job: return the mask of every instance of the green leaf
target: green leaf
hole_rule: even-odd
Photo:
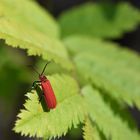
[[[75,35],[76,36],[71,36],[63,39],[63,41],[66,47],[69,49],[70,53],[74,55],[78,53],[89,52],[91,52],[95,54],[99,55],[100,59],[101,57],[105,57],[109,59],[111,58],[112,59],[115,61],[115,65],[117,65],[117,63],[121,63],[121,64],[130,68],[135,69],[139,71],[140,69],[140,59],[139,54],[130,50],[126,48],[123,48],[122,50],[121,46],[115,43],[109,41],[105,41],[101,39],[90,37],[89,36]],[[129,66],[131,65],[132,67]]]
[[[85,122],[85,126],[83,128],[83,134],[84,140],[101,140],[100,134],[99,133],[95,125],[96,124],[93,124],[91,120],[88,118],[87,118]]]
[[[140,137],[138,134],[138,132],[131,130],[121,119],[121,118],[114,114],[110,108],[104,101],[101,96],[99,92],[91,87],[92,86],[85,86],[82,91],[83,94],[87,103],[87,108],[90,116],[92,120],[92,121],[96,122],[96,123],[100,130],[102,130],[105,135],[107,139],[110,138],[113,140],[139,140],[140,138]]]
[[[103,4],[88,3],[78,6],[66,12],[60,16],[59,21],[60,24],[62,29],[62,36],[64,37],[73,34],[77,34],[88,35],[96,37],[105,38],[113,38],[120,37],[124,32],[133,30],[140,21],[140,13],[137,9],[133,7],[128,3],[121,2],[121,3],[112,5],[114,4],[102,3]]]
[[[85,37],[76,36],[74,37],[70,37],[66,39],[65,38],[65,43],[71,52],[75,55],[74,60],[77,69],[81,77],[85,77],[83,78],[87,80],[85,81],[90,81],[93,85],[101,89],[111,96],[116,99],[120,102],[124,102],[131,106],[135,105],[140,108],[140,85],[139,87],[140,79],[140,60],[139,56],[135,53],[127,49],[122,49],[117,45],[113,43],[102,41],[102,40]]]
[[[19,0],[10,1],[11,0],[8,0],[0,2],[0,37],[1,39],[5,39],[7,44],[14,47],[19,47],[23,49],[27,49],[29,55],[40,55],[44,58],[42,59],[48,60],[52,59],[57,63],[58,63],[66,69],[70,70],[73,67],[68,57],[68,55],[64,45],[55,37],[52,36],[57,36],[54,34],[57,34],[55,30],[56,30],[54,23],[51,19],[50,17],[49,19],[47,14],[45,17],[45,13],[40,9],[42,8],[37,7],[33,1],[26,0],[18,1]],[[41,21],[41,24],[43,20],[45,25],[46,22],[46,27],[40,25],[36,23],[40,23]],[[12,5],[13,6],[13,8],[15,3],[15,7],[13,11],[12,9]],[[25,14],[24,11],[29,11],[29,14],[25,12]],[[44,28],[44,31],[45,32],[40,31]],[[50,31],[45,31],[45,28],[48,28],[46,29]],[[33,17],[34,13],[36,13],[35,16],[34,15]],[[35,11],[31,11],[31,9],[33,10]],[[36,22],[35,24],[33,23]]]
[[[0,3],[0,17],[7,17],[14,20],[19,22],[23,24],[22,25],[28,26],[28,27],[43,33],[47,36],[54,37],[59,37],[59,27],[56,22],[50,14],[38,5],[35,1],[27,0],[7,0],[1,0]]]
[[[48,76],[48,78],[51,82],[53,88],[57,99],[57,107],[49,112],[45,112],[42,107],[38,102],[38,97],[35,91],[33,92],[35,93],[27,93],[28,101],[27,99],[25,105],[24,103],[25,109],[20,110],[22,111],[18,114],[19,118],[16,123],[15,128],[14,127],[15,132],[21,132],[22,135],[26,135],[40,137],[50,138],[55,137],[59,137],[66,134],[69,128],[70,130],[73,124],[74,128],[75,127],[81,122],[84,120],[85,112],[86,114],[85,106],[83,98],[79,93],[78,85],[77,84],[74,79],[68,76],[64,75],[55,75],[51,76]]]

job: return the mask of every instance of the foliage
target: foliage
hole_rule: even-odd
[[[85,122],[85,126],[83,128],[83,132],[84,130],[83,134],[84,140],[100,140],[101,138],[96,126],[95,127],[95,123],[94,125],[91,120],[88,118],[87,118]]]
[[[61,135],[65,135],[69,128],[70,130],[72,126],[76,127],[78,123],[84,120],[84,116],[86,113],[84,102],[83,98],[80,96],[78,87],[75,81],[75,80],[68,76],[64,75],[54,75],[52,76],[48,76],[48,78],[51,82],[55,92],[57,100],[57,108],[48,112],[44,111],[41,104],[39,104],[38,97],[34,90],[33,93],[27,93],[27,95],[28,99],[24,105],[25,109],[23,111],[23,108],[18,116],[21,119],[16,122],[16,126],[14,130],[17,132],[21,132],[22,135],[27,135],[40,137],[51,138],[56,137],[60,137]],[[32,125],[32,130],[31,128]]]
[[[109,94],[119,102],[123,102],[128,104],[132,107],[134,102],[138,108],[139,107],[140,109],[140,89],[139,85],[140,77],[140,58],[136,55],[130,51],[126,49],[122,49],[116,44],[105,41],[98,39],[96,39],[78,36],[73,36],[65,39],[64,41],[66,45],[73,54],[75,54],[74,60],[77,69],[80,74],[80,77],[84,77],[87,83],[90,80],[93,85],[105,91]]]
[[[110,41],[103,40],[106,38],[113,38],[120,37],[125,32],[136,28],[140,20],[140,12],[129,4],[127,3],[119,3],[116,5],[101,3],[96,4],[90,3],[85,4],[70,10],[65,13],[59,18],[57,23],[49,13],[41,8],[34,0],[1,0],[0,5],[0,39],[4,39],[6,44],[13,47],[18,47],[22,49],[27,49],[28,55],[42,56],[44,61],[52,59],[55,62],[48,68],[49,76],[47,76],[51,83],[57,99],[57,107],[52,110],[47,110],[44,100],[39,103],[38,98],[42,95],[41,87],[31,91],[26,94],[27,98],[15,124],[14,131],[22,135],[47,139],[56,138],[66,134],[72,127],[72,126],[77,127],[79,123],[84,123],[83,132],[83,136],[85,140],[103,140],[107,139],[118,140],[136,140],[140,139],[135,123],[131,128],[131,123],[132,119],[126,110],[129,105],[130,107],[137,106],[140,110],[140,60],[139,55],[127,49],[122,49],[121,46]],[[0,68],[10,60],[11,64],[19,60],[20,56],[16,55],[11,58],[1,50],[0,50],[5,59],[1,59]],[[31,81],[26,79],[27,75],[21,74],[24,80]],[[38,66],[42,66],[41,60],[37,60]],[[17,65],[11,65],[14,67],[21,65],[17,63]],[[14,79],[17,81],[22,79]],[[62,34],[62,40],[60,37]]]
[[[55,37],[58,31],[56,30],[57,26],[49,15],[50,14],[45,14],[33,1],[25,0],[20,1],[18,0],[10,1],[12,0],[3,0],[1,1],[0,10],[0,37],[1,39],[5,39],[7,44],[12,46],[15,47],[19,47],[24,49],[28,49],[28,54],[31,55],[42,55],[43,59],[52,59],[56,62],[61,64],[64,68],[68,69],[72,69],[72,65],[69,59],[68,60],[68,55],[64,46],[59,40]],[[40,25],[40,21],[44,20],[42,19],[46,19],[44,24],[43,26],[45,31],[46,26],[47,27],[46,31],[42,32],[42,25]],[[14,5],[14,3],[17,8],[11,7],[11,5]],[[37,16],[31,16],[35,14]],[[16,10],[10,10],[12,9],[10,8],[14,9]],[[35,10],[37,14],[34,13]],[[21,7],[21,3],[23,3],[22,5]],[[9,10],[6,9],[8,8]],[[47,36],[46,34],[47,31]],[[59,51],[56,50],[58,49]]]
[[[108,107],[102,98],[100,94],[97,90],[95,90],[90,86],[85,86],[82,90],[82,92],[84,96],[86,101],[87,101],[87,108],[89,112],[90,118],[91,116],[92,121],[95,121],[100,129],[101,130],[103,131],[106,136],[106,137],[108,140],[111,136],[111,139],[116,140],[126,140],[130,139],[137,140],[139,139],[139,136],[137,132],[131,130],[127,125],[128,124],[123,123],[123,121],[118,117],[114,114],[113,113],[109,106]]]
[[[113,4],[108,3],[96,4],[91,3],[87,3],[74,8],[66,12],[60,17],[59,22],[62,29],[62,35],[63,37],[68,36],[74,34],[91,35],[89,36],[104,38],[114,38],[119,37],[121,36],[123,32],[132,30],[137,24],[140,20],[140,14],[138,10],[133,8],[130,4],[126,3],[121,3],[113,5]]]

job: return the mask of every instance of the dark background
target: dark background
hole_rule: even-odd
[[[114,4],[121,1],[122,0],[38,0],[38,3],[43,7],[49,10],[52,15],[57,18],[61,13],[70,8],[76,5],[80,5],[81,4],[89,1],[98,2],[106,1],[114,3]],[[0,122],[0,140],[33,140],[32,138],[24,137],[22,137],[18,134],[16,134],[12,131],[11,130],[14,124],[14,122],[16,119],[16,115],[21,107],[24,101],[23,98],[24,93],[17,97],[18,98],[18,102],[13,106],[15,107],[10,118],[10,120],[7,119],[7,123],[6,126],[4,121]],[[126,47],[126,46],[135,51],[140,52],[140,25],[139,27],[130,33],[126,33],[120,38],[112,41],[116,42]],[[136,108],[132,108],[128,109],[132,112],[132,114],[136,120],[139,127],[140,129],[140,114]],[[140,0],[124,0],[130,3],[134,6],[140,9]],[[26,91],[28,85],[25,85],[25,88],[22,87],[22,92]],[[61,138],[61,139],[66,140],[70,140],[69,136],[68,134],[65,138]],[[0,117],[4,119],[5,117],[0,111]],[[25,52],[22,52],[24,56],[25,54],[26,56]],[[77,138],[77,140],[79,139],[79,140],[83,138]],[[33,60],[34,63],[34,57],[31,61]],[[1,118],[0,120],[2,120]],[[73,138],[72,140],[74,140]]]

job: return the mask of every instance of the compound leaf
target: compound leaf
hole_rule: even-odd
[[[127,49],[122,49],[116,44],[100,40],[101,39],[92,39],[94,38],[76,36],[74,37],[70,37],[66,39],[65,40],[65,44],[74,55],[74,61],[76,65],[76,67],[80,75],[80,77],[85,77],[83,78],[87,80],[85,81],[90,81],[93,85],[101,89],[111,96],[116,99],[120,102],[124,102],[131,106],[135,105],[140,108],[140,85],[139,87],[140,79],[140,60],[139,56],[135,53]]]
[[[101,139],[100,135],[96,127],[88,117],[85,121],[85,124],[83,128],[83,134],[84,140],[101,140]]]
[[[52,59],[68,70],[72,69],[72,65],[68,57],[68,55],[64,45],[56,38],[57,34],[57,28],[56,24],[47,13],[45,16],[45,13],[40,7],[35,4],[35,2],[28,0],[22,0],[20,1],[16,0],[12,1],[8,0],[2,0],[0,3],[0,38],[6,40],[6,43],[11,46],[15,47],[19,47],[23,49],[27,49],[29,55],[41,55],[45,60]],[[44,33],[43,31],[44,28]]]
[[[65,75],[54,75],[52,76],[48,76],[48,78],[51,82],[53,88],[57,99],[57,107],[49,112],[45,112],[42,107],[39,103],[38,101],[38,97],[35,91],[32,91],[35,93],[27,93],[27,95],[25,95],[29,98],[27,99],[25,105],[24,103],[25,109],[20,110],[22,111],[18,114],[19,118],[16,123],[15,128],[14,127],[15,132],[21,132],[22,135],[25,135],[41,137],[46,138],[59,137],[66,134],[69,128],[70,130],[73,124],[74,128],[75,127],[81,122],[84,120],[85,112],[86,114],[85,105],[82,97],[79,93],[78,85],[76,83],[74,79],[69,76]]]
[[[110,138],[113,140],[139,140],[140,138],[138,132],[132,130],[122,121],[120,117],[116,116],[112,111],[110,107],[108,106],[107,105],[102,98],[102,97],[98,91],[93,89],[91,86],[85,86],[82,91],[83,94],[87,103],[87,109],[92,120],[92,121],[96,122],[96,123],[100,130],[102,130],[108,140]]]
[[[57,23],[50,14],[38,5],[35,1],[27,0],[11,0],[1,0],[0,3],[0,17],[7,17],[11,19],[15,20],[21,23],[22,23],[22,25],[28,26],[28,27],[43,33],[47,35],[48,36],[53,37],[57,37],[57,39],[60,35],[59,31],[59,27],[57,24]]]
[[[101,38],[113,38],[120,37],[124,32],[129,31],[135,28],[136,26],[140,21],[140,13],[137,9],[133,7],[128,3],[109,4],[107,3],[98,4],[92,3],[87,3],[74,8],[66,12],[60,16],[59,21],[60,24],[62,29],[62,35],[63,37],[74,34],[88,35]]]

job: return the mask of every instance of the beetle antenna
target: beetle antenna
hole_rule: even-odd
[[[41,75],[43,75],[44,72],[48,64],[52,62],[50,61],[48,61],[45,65],[42,71]]]
[[[39,75],[41,74],[31,65],[27,65],[30,67]]]

